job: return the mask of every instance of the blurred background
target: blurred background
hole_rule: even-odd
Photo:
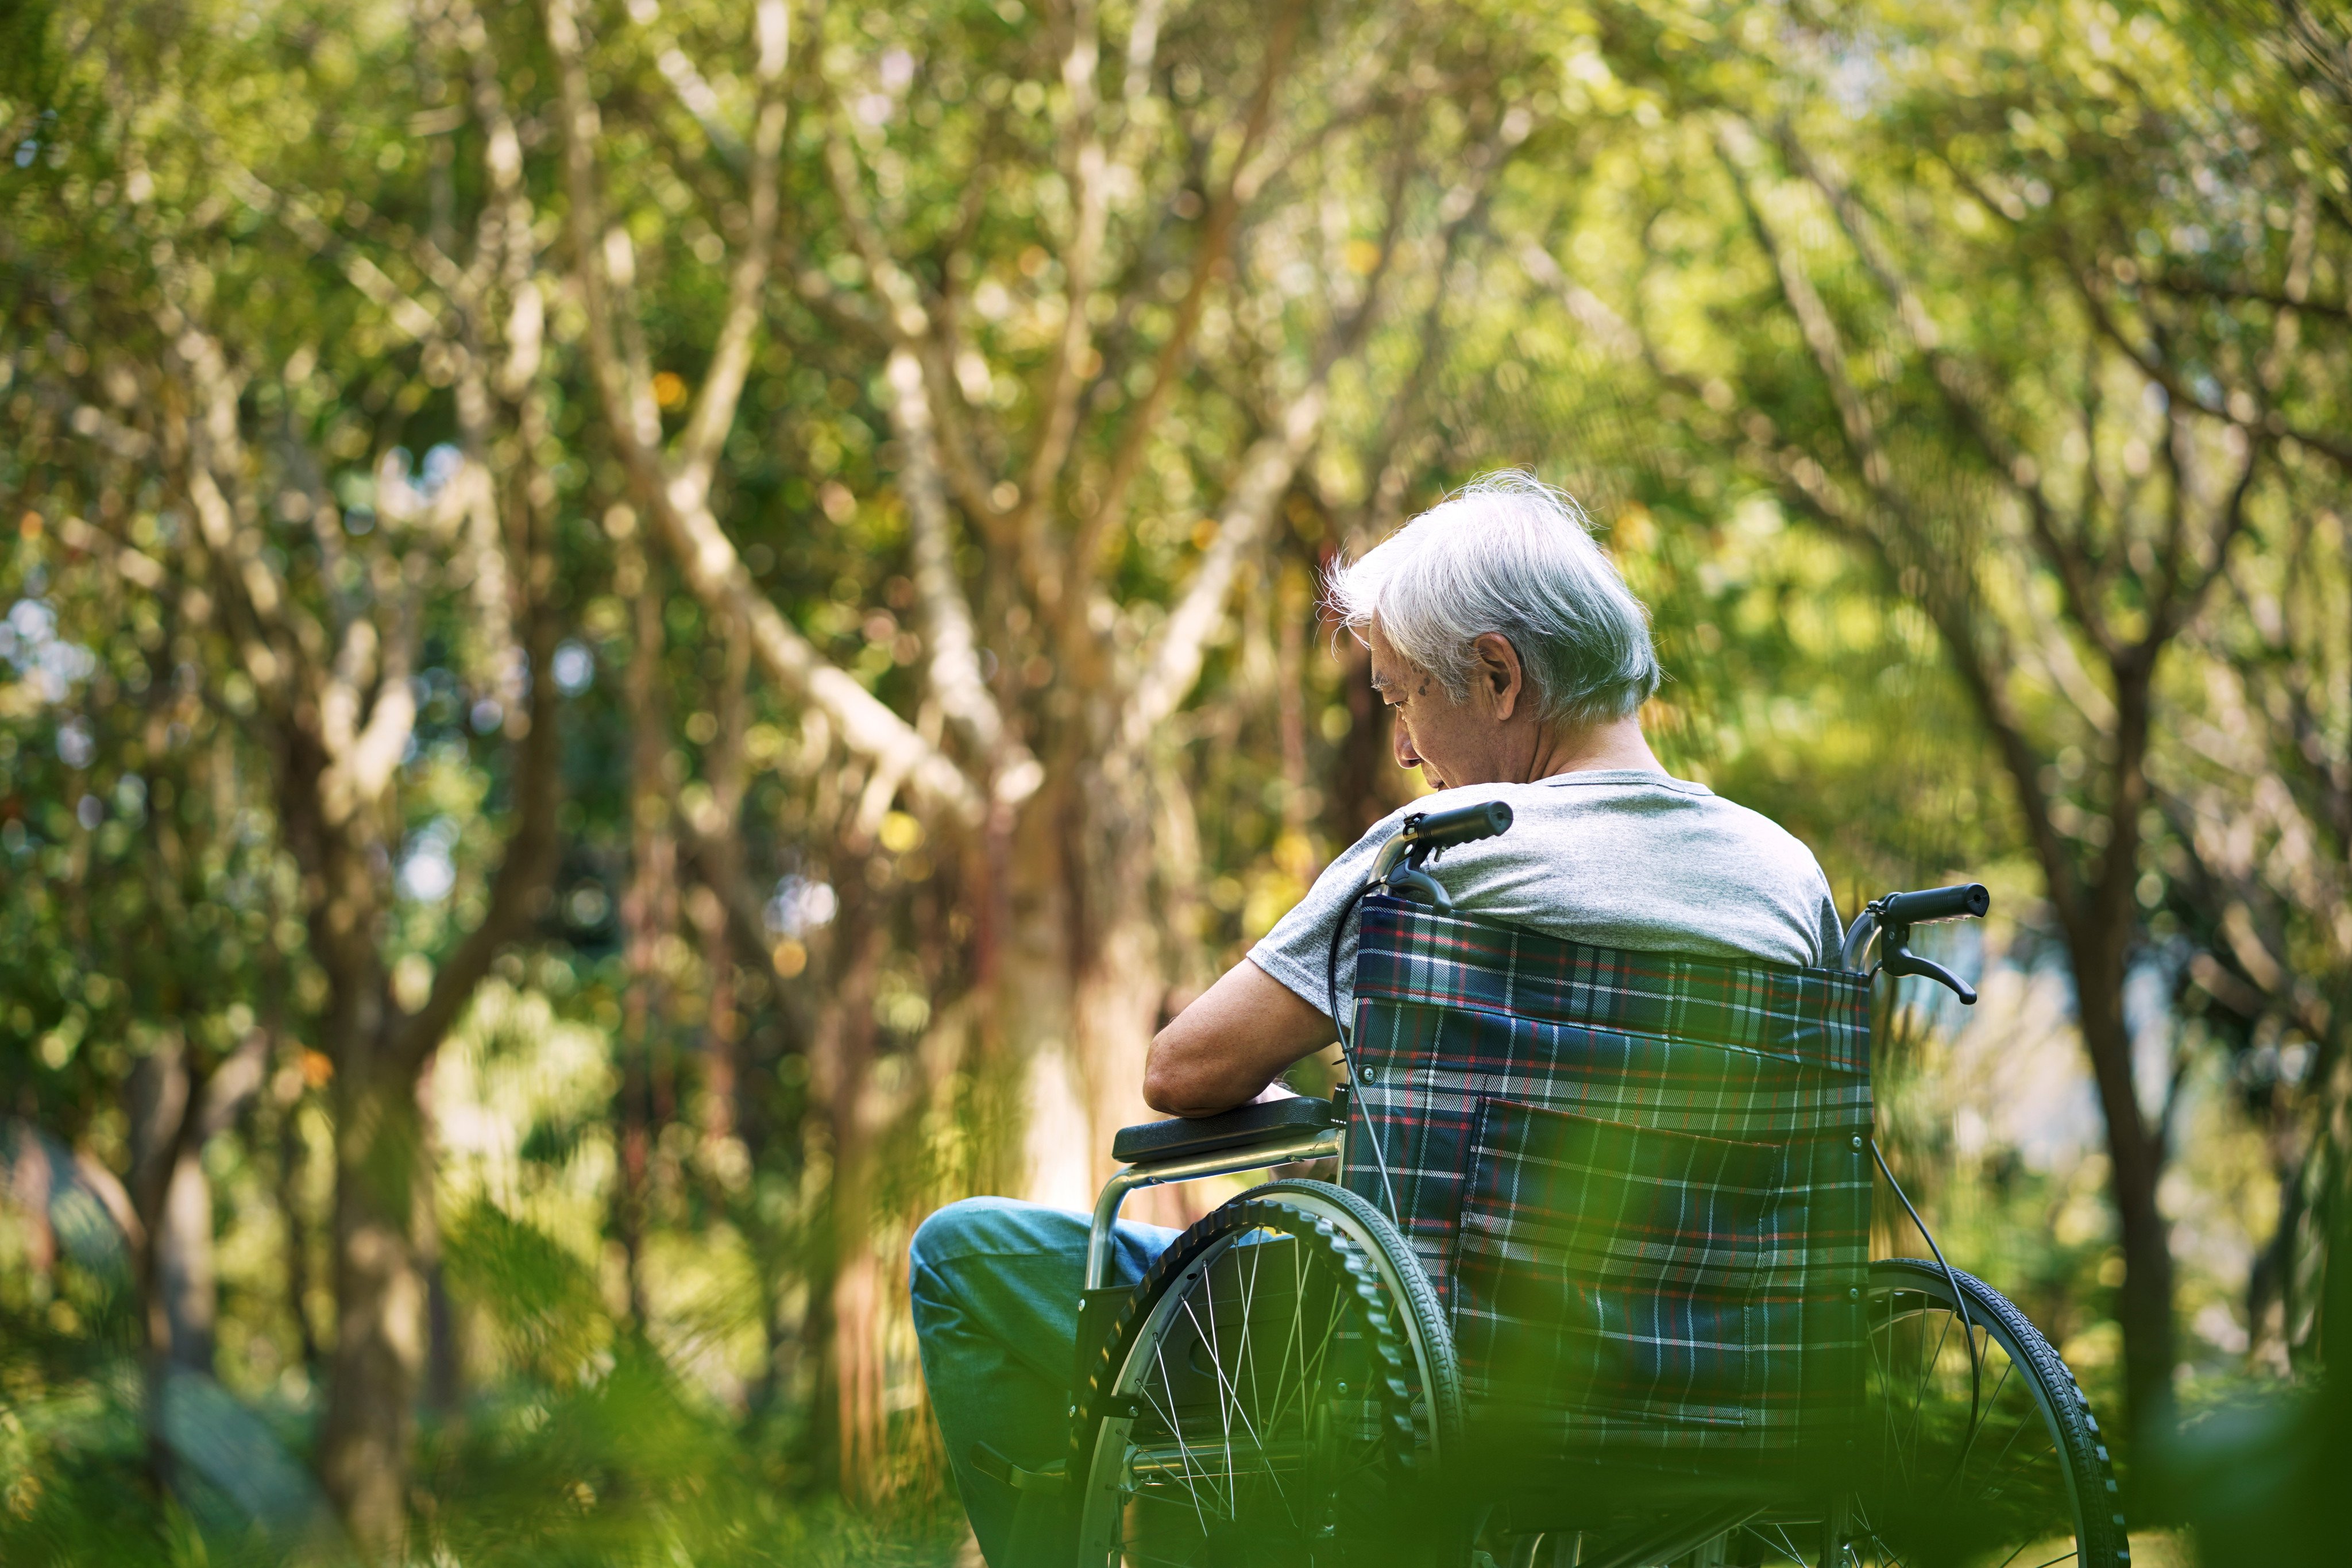
[[[2287,1543],[2347,1419],[2319,1373],[2352,1027],[2351,27],[2327,5],[2053,0],[901,0],[888,6],[689,0],[16,0],[0,16],[0,1557],[10,1563],[935,1563],[968,1551],[926,1408],[905,1301],[905,1241],[933,1206],[976,1191],[1087,1203],[1139,1100],[1142,1046],[1375,818],[1411,797],[1358,649],[1319,613],[1318,574],[1486,468],[1520,465],[1576,493],[1654,616],[1670,681],[1645,718],[1666,764],[1785,823],[1820,855],[1846,912],[1890,888],[1983,879],[1995,914],[1933,950],[1983,987],[1973,1011],[1914,981],[1882,997],[1880,1136],[1952,1258],[2015,1298],[2063,1351],[2115,1434],[2145,1562],[2321,1561]],[[1150,1217],[1177,1222],[1223,1194],[1168,1191]],[[1922,1250],[1885,1205],[1879,1249]]]

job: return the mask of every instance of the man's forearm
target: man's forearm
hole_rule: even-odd
[[[1144,1094],[1149,1105],[1170,1115],[1196,1116],[1214,1114],[1250,1100],[1292,1063],[1334,1037],[1328,1017],[1246,959],[1216,982],[1158,1034],[1147,1058]]]

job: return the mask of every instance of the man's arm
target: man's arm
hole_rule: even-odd
[[[1246,959],[1230,970],[1157,1035],[1148,1053],[1143,1097],[1153,1109],[1176,1116],[1196,1117],[1214,1114],[1249,1101],[1293,1062],[1335,1038],[1330,1018]]]

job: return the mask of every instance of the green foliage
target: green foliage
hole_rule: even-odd
[[[794,9],[775,270],[719,447],[712,507],[751,584],[817,655],[961,766],[990,762],[943,715],[884,284],[829,157],[926,309],[945,325],[940,428],[970,449],[971,492],[951,481],[948,576],[970,605],[984,684],[1052,781],[1025,816],[973,829],[932,808],[764,666],[679,566],[631,475],[585,345],[595,325],[567,233],[566,125],[541,6],[17,5],[0,12],[0,1558],[62,1563],[275,1560],[234,1506],[188,1478],[158,1503],[138,1372],[146,1321],[100,1176],[141,1197],[144,1086],[254,1050],[258,1072],[202,1150],[223,1384],[308,1458],[338,1329],[331,1232],[338,1165],[427,1151],[429,1406],[414,1507],[418,1539],[459,1562],[943,1562],[954,1544],[894,1270],[910,1225],[932,1204],[1013,1180],[1028,1055],[1129,907],[1138,1026],[1233,960],[1340,845],[1414,788],[1390,763],[1358,654],[1314,607],[1315,574],[1485,468],[1524,464],[1569,485],[1652,607],[1670,683],[1645,718],[1659,755],[1814,846],[1847,905],[1966,873],[1992,882],[2004,918],[1968,963],[2065,991],[2066,888],[2109,878],[2121,967],[2145,978],[2154,1047],[2134,1074],[2194,1210],[2182,1314],[2219,1312],[2221,1339],[2187,1348],[2202,1378],[2309,1356],[2315,1342],[2316,1209],[2341,1155],[2352,571],[2345,570],[2347,86],[2340,26],[2305,6],[1888,0],[1882,5],[1309,5],[1270,89],[1255,183],[1220,215],[1285,11],[1218,0],[1102,6],[1097,89],[1123,174],[1107,195],[1070,455],[1014,529],[1053,417],[1083,161],[1061,8],[940,3]],[[748,222],[754,83],[745,8],[586,6],[598,195],[621,240],[661,438],[675,443],[722,335]],[[369,890],[362,984],[330,973],[337,935],[289,787],[305,730],[279,720],[184,459],[203,434],[179,330],[201,321],[224,345],[241,441],[236,523],[289,602],[337,635],[362,623],[414,637],[414,666],[366,690],[417,710],[380,816],[352,841]],[[397,1018],[458,952],[518,816],[517,690],[468,534],[394,515],[407,480],[478,463],[509,531],[543,520],[543,600],[563,647],[560,860],[423,1091],[432,1141],[357,1156],[359,1016]],[[2080,1140],[2047,1161],[1960,1131],[1998,1093],[1966,1084],[1958,1018],[1915,1012],[1889,1034],[1882,1129],[1955,1256],[2030,1310],[2104,1394],[2118,1378],[2110,1168]],[[1246,455],[1328,363],[1328,410],[1128,783],[1106,779],[1122,684],[1160,647],[1240,486]],[[2115,650],[2148,629],[2189,577],[2212,575],[2147,674],[2150,744],[2137,784],[2116,769]],[[869,1408],[843,1398],[836,1301],[865,1301]],[[2231,1452],[2256,1468],[2328,1417],[2298,1415]],[[541,352],[527,376],[477,379],[530,326]],[[2076,1051],[2072,1015],[2000,1014]],[[525,205],[511,255],[485,244],[510,195]],[[715,873],[693,826],[728,816]]]
[[[516,1220],[486,1201],[478,1201],[457,1220],[446,1241],[446,1264],[451,1289],[483,1309],[508,1360],[518,1371],[553,1388],[568,1388],[580,1384],[600,1359],[608,1363],[610,1328],[593,1276],[579,1259],[539,1229]]]

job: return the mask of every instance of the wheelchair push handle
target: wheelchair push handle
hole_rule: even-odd
[[[1942,965],[1912,952],[1908,944],[1914,925],[1984,916],[1990,909],[1990,893],[1982,884],[1973,883],[1932,889],[1890,893],[1869,903],[1846,934],[1841,959],[1843,968],[1859,971],[1874,938],[1880,956],[1879,969],[1893,976],[1917,976],[1930,979],[1952,991],[1964,1005],[1974,1005],[1979,995],[1973,987]]]
[[[1442,812],[1411,815],[1381,849],[1362,891],[1380,889],[1450,913],[1451,901],[1441,886],[1423,868],[1432,857],[1445,848],[1494,837],[1507,831],[1513,821],[1512,808],[1501,801],[1488,801]]]
[[[1397,836],[1410,845],[1423,846],[1431,851],[1495,837],[1509,830],[1514,817],[1510,807],[1501,801],[1490,801],[1437,813],[1417,815],[1408,818]]]
[[[1985,916],[1990,907],[1990,893],[1980,882],[1934,889],[1890,894],[1878,901],[1877,919],[1881,929]]]

